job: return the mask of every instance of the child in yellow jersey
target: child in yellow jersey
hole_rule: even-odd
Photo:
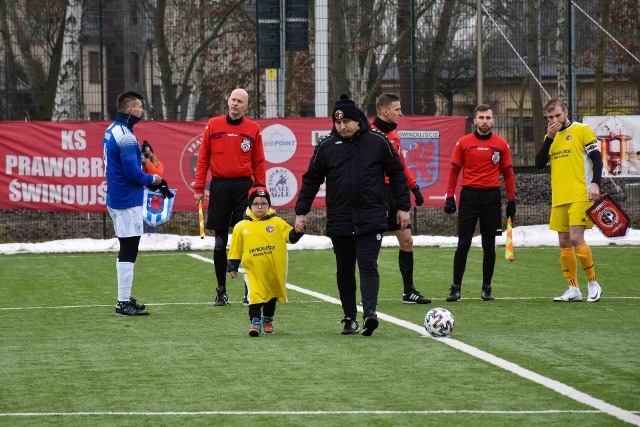
[[[270,196],[267,189],[261,185],[256,185],[249,189],[248,206],[243,219],[233,229],[227,269],[232,279],[237,278],[240,262],[244,269],[245,281],[248,287],[249,313],[250,325],[249,336],[258,337],[262,331],[267,334],[274,334],[273,319],[277,302],[286,303],[286,285],[288,258],[286,243],[296,243],[305,233],[301,225],[295,229],[282,219],[277,216],[271,206]]]
[[[560,251],[560,263],[569,288],[563,294],[553,299],[558,302],[577,302],[583,300],[577,277],[578,260],[587,278],[588,286],[587,302],[597,302],[601,298],[602,290],[596,278],[591,249],[584,239],[585,230],[594,226],[586,211],[599,196],[600,184],[603,165],[595,134],[587,125],[570,121],[565,103],[554,98],[545,105],[545,111],[549,121],[546,138],[541,149],[536,155],[536,167],[542,170],[549,161],[551,169],[552,204],[549,225],[550,229],[558,232]]]

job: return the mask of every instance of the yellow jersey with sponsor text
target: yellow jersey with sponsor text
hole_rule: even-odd
[[[549,151],[549,160],[551,172],[552,207],[575,202],[588,201],[588,189],[593,177],[592,163],[587,151],[588,146],[597,142],[597,138],[589,126],[573,121],[568,127],[558,132],[555,137]]]
[[[275,216],[275,212],[270,208],[266,216],[258,220],[248,207],[244,219],[234,226],[228,259],[240,259],[245,272],[249,293],[249,304],[265,303],[275,297],[280,304],[286,302],[286,284],[288,265],[287,243],[289,242],[289,234],[293,227],[281,218]]]

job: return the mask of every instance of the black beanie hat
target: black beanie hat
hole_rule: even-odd
[[[344,94],[340,96],[340,100],[336,101],[335,104],[332,115],[333,120],[340,120],[344,118],[347,118],[357,122],[359,122],[360,116],[359,111],[354,101],[349,99],[347,95]]]
[[[147,141],[148,140],[144,140],[142,145],[141,149],[143,153],[146,152],[153,152],[153,150],[151,146]]]
[[[266,198],[270,208],[271,202],[269,193],[267,189],[264,185],[260,184],[256,184],[249,189],[248,195],[248,199],[249,207],[253,202],[256,197],[262,197]]]

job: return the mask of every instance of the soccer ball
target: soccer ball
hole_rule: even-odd
[[[427,332],[434,337],[442,337],[451,334],[454,328],[454,319],[452,314],[446,308],[437,307],[430,310],[426,315],[424,321],[424,325]]]
[[[191,249],[191,244],[188,238],[182,238],[178,241],[177,246],[178,251],[190,251]]]

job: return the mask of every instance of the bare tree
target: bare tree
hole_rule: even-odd
[[[347,65],[349,59],[347,55],[348,49],[345,40],[347,36],[345,19],[347,2],[343,0],[329,0],[330,32],[331,54],[330,70],[330,100],[337,100],[341,94],[347,94],[349,90],[349,84],[347,74]]]
[[[597,55],[595,67],[595,115],[602,115],[604,111],[604,67],[607,54],[607,35],[601,31],[598,34],[598,38]],[[598,7],[598,14],[601,24],[604,28],[610,28],[609,22],[610,6],[610,1],[600,1]]]
[[[9,59],[7,66],[12,77],[6,84],[13,84],[9,102],[13,106],[11,119],[46,120],[51,118],[62,52],[66,8],[67,0],[54,0],[38,3],[37,7],[26,0],[9,1],[3,0],[2,8],[4,13],[3,47],[7,50],[6,55]],[[14,41],[17,46],[17,52],[13,51]]]
[[[440,64],[446,51],[446,47],[453,34],[452,29],[452,24],[457,5],[457,0],[449,0],[442,3],[439,13],[432,42],[425,45],[426,49],[421,52],[424,59],[424,76],[420,79],[423,83],[422,92],[422,106],[420,113],[428,115],[435,115],[437,112],[436,95],[438,83]]]
[[[158,64],[160,75],[162,96],[165,110],[165,120],[175,120],[179,118],[180,106],[188,97],[193,96],[194,87],[202,87],[202,81],[193,81],[204,77],[203,69],[204,63],[200,62],[213,42],[224,33],[227,21],[237,13],[246,0],[224,0],[205,6],[201,3],[195,2],[182,2],[175,0],[156,0],[155,2],[147,0],[143,3],[153,16],[153,25]],[[199,63],[200,69],[193,77],[194,69]],[[166,16],[169,9],[173,15],[171,19]],[[205,20],[201,19],[204,14]]]
[[[555,46],[556,54],[557,85],[558,89],[558,98],[566,102],[567,98],[568,69],[567,62],[567,20],[568,10],[566,1],[560,1],[558,5],[556,40]]]
[[[76,120],[83,116],[81,109],[80,90],[80,55],[79,36],[81,28],[82,18],[82,0],[69,0],[66,10],[62,56],[63,62],[59,72],[58,83],[56,87],[56,92],[52,117],[52,121],[65,121]]]
[[[536,78],[540,79],[540,63],[538,46],[539,34],[539,20],[540,2],[531,1],[525,1],[525,12],[527,27],[527,52],[529,63],[529,67]],[[530,78],[531,107],[533,123],[533,137],[536,153],[542,145],[544,139],[545,129],[541,90],[534,78]]]

